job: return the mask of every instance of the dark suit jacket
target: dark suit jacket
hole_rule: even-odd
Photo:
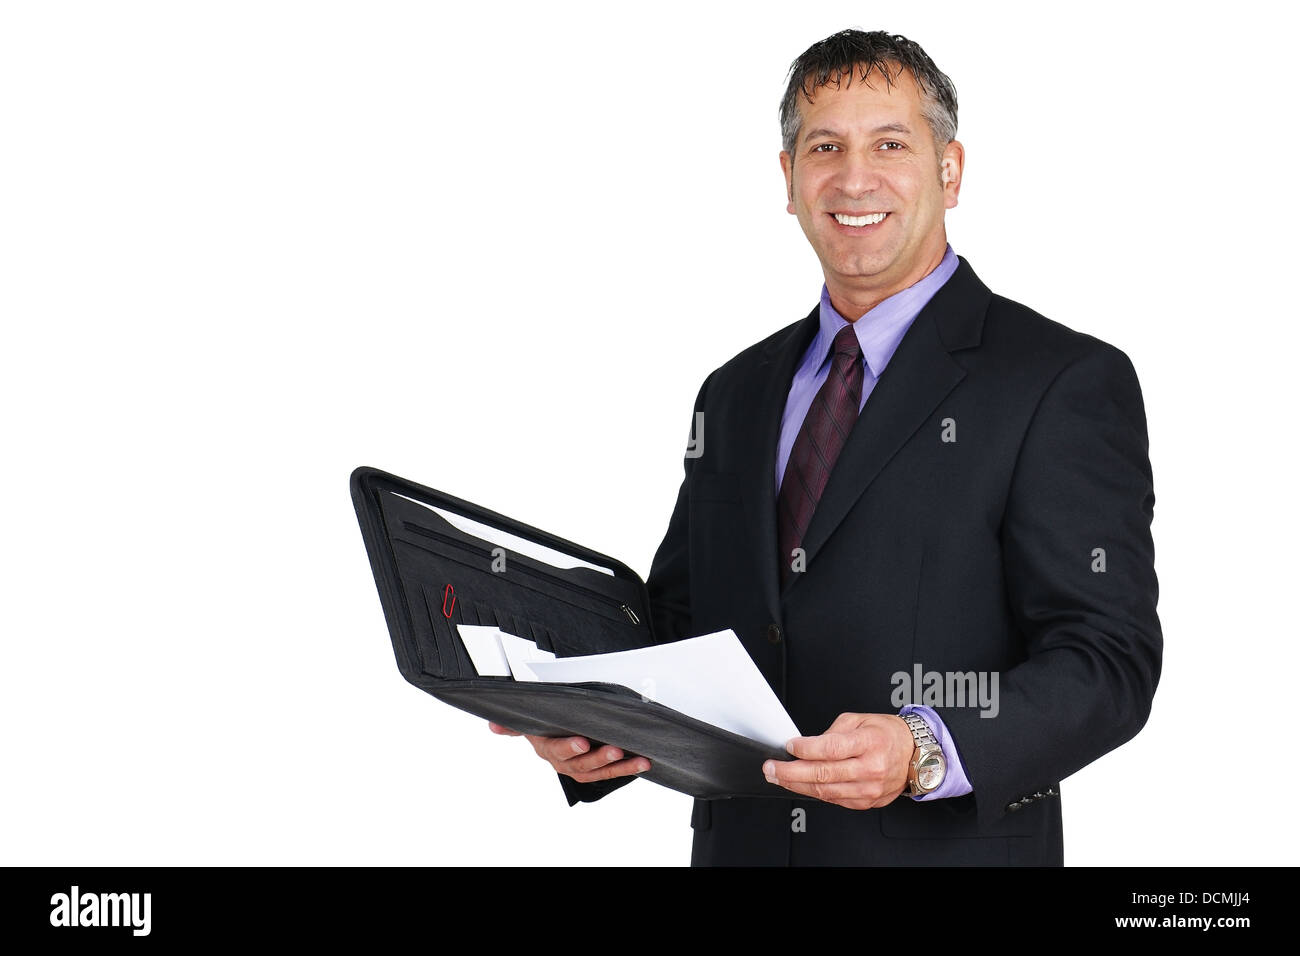
[[[694,407],[702,416],[702,456],[688,459],[676,505],[647,579],[659,640],[673,640],[732,627],[805,735],[822,733],[842,712],[897,713],[891,697],[896,672],[998,672],[998,716],[981,718],[978,707],[937,707],[956,743],[974,792],[962,797],[918,803],[903,796],[881,810],[857,811],[803,798],[695,801],[693,864],[1061,864],[1060,780],[1136,735],[1147,719],[1159,674],[1162,648],[1150,527],[1154,501],[1143,401],[1132,364],[1121,351],[990,292],[962,257],[958,268],[913,321],[851,432],[806,534],[807,569],[780,589],[774,468],[780,420],[795,367],[818,329],[818,309],[736,356],[706,377]],[[579,786],[566,782],[570,800],[598,798],[620,782]],[[801,829],[792,825],[797,807],[805,810]]]

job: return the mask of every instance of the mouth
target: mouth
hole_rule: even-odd
[[[828,213],[842,230],[852,234],[860,234],[872,231],[886,219],[889,213],[885,212],[877,212],[854,215],[838,212]]]

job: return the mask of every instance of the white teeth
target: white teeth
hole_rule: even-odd
[[[881,212],[862,216],[850,216],[838,213],[834,214],[837,221],[842,224],[857,227],[878,223],[884,220],[888,213]]]

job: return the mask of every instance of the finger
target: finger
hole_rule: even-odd
[[[879,789],[861,781],[844,781],[824,784],[820,783],[799,781],[789,781],[778,785],[790,791],[823,800],[832,801],[840,799],[874,799],[880,795]]]
[[[787,744],[786,750],[798,758],[806,760],[844,760],[860,755],[868,749],[869,736],[860,731],[844,732],[829,732],[817,736],[792,738]]]
[[[588,772],[593,771],[622,760],[633,755],[627,755],[619,749],[614,747],[600,747],[590,753],[567,758],[556,762],[555,767],[563,773]]]
[[[811,782],[791,781],[779,785],[786,789],[798,794],[853,809],[869,809],[889,803],[897,794],[884,794],[877,785],[856,781],[848,781],[822,784]]]
[[[505,727],[504,726],[491,721],[489,721],[489,729],[494,733],[504,735],[519,736],[523,735],[521,733]]]
[[[767,760],[763,766],[764,777],[770,782],[784,786],[791,783],[810,784],[828,784],[852,781],[862,782],[869,774],[867,767],[860,761],[855,759],[831,761],[805,760],[801,759],[792,761]]]
[[[525,735],[539,755],[551,762],[558,763],[589,752],[591,748],[591,743],[587,738],[579,736],[567,737],[550,737],[534,735]]]
[[[642,773],[650,769],[650,761],[643,757],[634,757],[607,764],[597,769],[579,774],[571,774],[577,781],[585,783]]]

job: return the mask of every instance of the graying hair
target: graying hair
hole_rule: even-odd
[[[792,155],[803,122],[796,100],[800,92],[809,103],[816,89],[833,83],[837,88],[842,77],[851,78],[856,69],[864,82],[874,69],[885,77],[887,86],[892,85],[891,67],[907,69],[917,81],[922,93],[922,112],[931,130],[938,154],[957,136],[957,97],[953,82],[938,69],[920,45],[900,35],[846,29],[814,44],[792,63],[779,112],[783,149]]]

